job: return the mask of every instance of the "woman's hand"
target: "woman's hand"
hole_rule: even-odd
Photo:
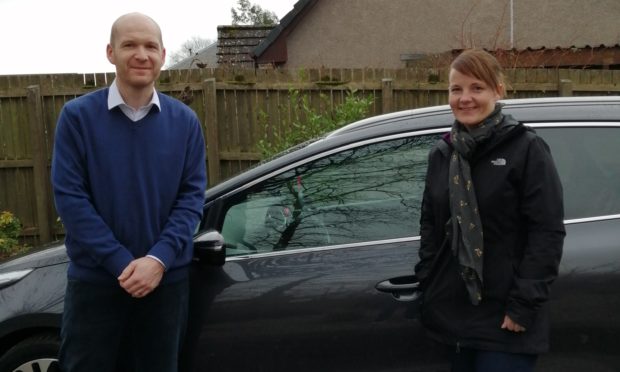
[[[501,326],[501,329],[505,329],[513,332],[517,332],[517,333],[526,331],[526,329],[522,326],[515,322],[507,315],[505,315],[503,323]]]

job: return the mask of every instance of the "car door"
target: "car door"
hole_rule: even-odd
[[[415,293],[410,284],[419,245],[419,216],[428,153],[439,137],[438,132],[421,134],[409,133],[352,144],[289,165],[227,194],[209,209],[202,231],[217,230],[223,237],[227,261],[220,267],[199,267],[193,272],[191,343],[189,347],[195,355],[195,370],[234,371],[369,371],[436,370],[436,362],[427,356],[422,329],[417,317],[417,301],[410,301]],[[405,290],[399,291],[399,278],[404,282]]]
[[[560,270],[560,275],[552,287],[551,316],[551,352],[541,358],[539,371],[590,371],[599,372],[620,370],[620,237],[620,158],[617,153],[620,142],[620,123],[576,123],[566,124],[556,123],[552,125],[535,125],[537,131],[550,145],[564,188],[566,236]]]

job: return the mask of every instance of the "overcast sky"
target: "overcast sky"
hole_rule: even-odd
[[[115,67],[106,60],[105,49],[108,42],[111,24],[121,15],[130,12],[137,11],[147,14],[156,20],[162,29],[164,42],[168,55],[179,49],[183,42],[195,36],[216,40],[217,36],[217,25],[231,25],[231,8],[236,6],[238,0],[171,0],[167,1],[153,0],[107,0],[103,1],[81,0],[0,0],[0,13],[2,17],[0,24],[0,75],[23,74],[113,72]],[[274,11],[280,19],[292,9],[297,0],[250,0],[251,3],[260,5],[264,9]]]

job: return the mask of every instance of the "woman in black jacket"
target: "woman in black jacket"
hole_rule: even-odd
[[[549,338],[548,302],[550,285],[557,276],[564,238],[562,188],[547,144],[533,132],[508,115],[503,115],[498,101],[505,93],[501,68],[493,56],[481,50],[467,50],[452,62],[449,80],[449,102],[456,119],[450,132],[430,152],[425,191],[422,205],[420,262],[416,265],[416,274],[423,290],[422,321],[431,338],[453,347],[452,372],[468,371],[533,371],[537,355],[548,350]]]

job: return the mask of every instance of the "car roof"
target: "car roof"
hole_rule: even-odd
[[[555,97],[543,98],[509,99],[500,101],[503,105],[503,111],[514,116],[521,122],[526,122],[542,121],[547,122],[596,120],[601,121],[620,121],[620,97],[614,96],[597,97]],[[426,121],[430,124],[437,122],[445,123],[445,119],[449,117],[451,123],[454,119],[449,105],[442,105],[402,111],[372,117],[350,124],[331,133],[329,137],[339,136],[375,127],[380,124],[384,130],[386,125],[409,119],[417,121]],[[583,110],[586,106],[591,108]]]
[[[282,155],[243,172],[207,190],[207,202],[240,187],[250,181],[307,157],[327,150],[363,140],[420,130],[430,130],[450,127],[454,120],[454,117],[448,105],[436,106],[407,110],[370,117],[347,125],[321,138],[297,146]],[[586,121],[609,122],[620,122],[620,96],[600,97],[569,97],[514,99],[502,100],[503,112],[512,115],[518,120],[524,123],[582,122]]]

